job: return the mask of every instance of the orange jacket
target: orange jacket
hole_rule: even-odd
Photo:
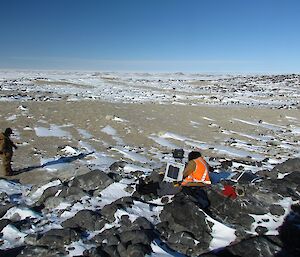
[[[188,186],[189,183],[194,182],[199,183],[206,184],[210,185],[211,183],[209,175],[208,166],[205,160],[201,157],[198,158],[192,161],[194,161],[196,165],[196,166],[195,170],[189,175],[185,178],[183,180],[181,184],[183,186]]]

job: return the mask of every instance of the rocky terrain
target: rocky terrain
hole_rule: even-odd
[[[78,72],[56,71],[8,71],[0,71],[0,78],[1,98],[6,101],[17,100],[43,101],[58,100],[72,101],[80,99],[97,100],[103,100],[111,102],[132,103],[146,103],[198,105],[251,106],[262,106],[270,108],[299,108],[300,90],[300,75],[296,74],[284,75],[225,75],[170,73],[128,73],[106,72]]]
[[[300,211],[299,204],[300,152],[299,75],[246,76],[185,74],[133,74],[65,72],[25,72],[1,71],[0,84],[1,130],[10,127],[15,131],[11,139],[19,145],[13,157],[13,166],[16,176],[0,178],[0,256],[145,256],[149,257],[186,256],[299,256]],[[211,174],[213,185],[205,190],[206,198],[200,199],[161,180],[167,163],[173,160],[172,151],[177,148],[184,148],[186,160],[188,151],[200,149],[213,170]],[[235,193],[225,194],[229,187],[235,189]]]

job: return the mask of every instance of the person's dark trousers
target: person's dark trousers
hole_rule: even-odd
[[[182,192],[186,195],[202,209],[207,211],[210,206],[210,202],[207,195],[206,191],[203,188],[199,187],[191,187],[185,186],[182,188]]]
[[[11,165],[12,157],[13,154],[9,152],[6,152],[2,154],[2,163],[3,169],[5,176],[11,176],[13,172],[12,171]]]

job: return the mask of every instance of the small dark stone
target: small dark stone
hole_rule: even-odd
[[[273,205],[270,206],[270,213],[273,215],[281,216],[285,214],[285,211],[283,207],[282,206],[273,204]]]
[[[267,228],[262,226],[258,226],[255,230],[259,235],[262,235],[266,233],[267,231],[268,233],[268,229]]]
[[[121,181],[123,178],[120,174],[113,172],[109,172],[107,175],[112,179],[117,182]]]
[[[128,215],[122,215],[120,219],[120,223],[124,226],[131,226],[131,220],[130,220]]]
[[[233,162],[228,160],[227,160],[222,162],[221,163],[221,168],[226,170],[230,168],[231,166],[232,168]]]
[[[168,203],[169,201],[169,197],[165,196],[161,198],[161,202],[164,204]]]
[[[123,171],[123,169],[127,163],[124,161],[118,161],[110,165],[109,169],[113,172],[120,172],[122,169]]]

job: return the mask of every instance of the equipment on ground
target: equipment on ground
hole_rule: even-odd
[[[182,149],[174,149],[172,153],[173,154],[173,158],[176,159],[180,159],[181,161],[184,157],[184,150]]]
[[[243,171],[241,174],[237,174],[237,175],[232,177],[231,180],[234,182],[242,184],[248,184],[253,183],[259,180],[261,178],[255,174],[254,174],[251,172],[247,171]]]
[[[182,181],[183,177],[183,173],[185,166],[185,165],[181,163],[177,163],[176,162],[172,163],[168,163],[166,169],[163,181],[170,182]]]
[[[184,154],[184,150],[182,149],[174,149],[172,152],[172,153],[174,160],[173,162],[168,162],[167,165],[163,181],[168,182],[177,182],[182,181],[183,177],[183,170],[184,172],[185,165],[183,162]]]

